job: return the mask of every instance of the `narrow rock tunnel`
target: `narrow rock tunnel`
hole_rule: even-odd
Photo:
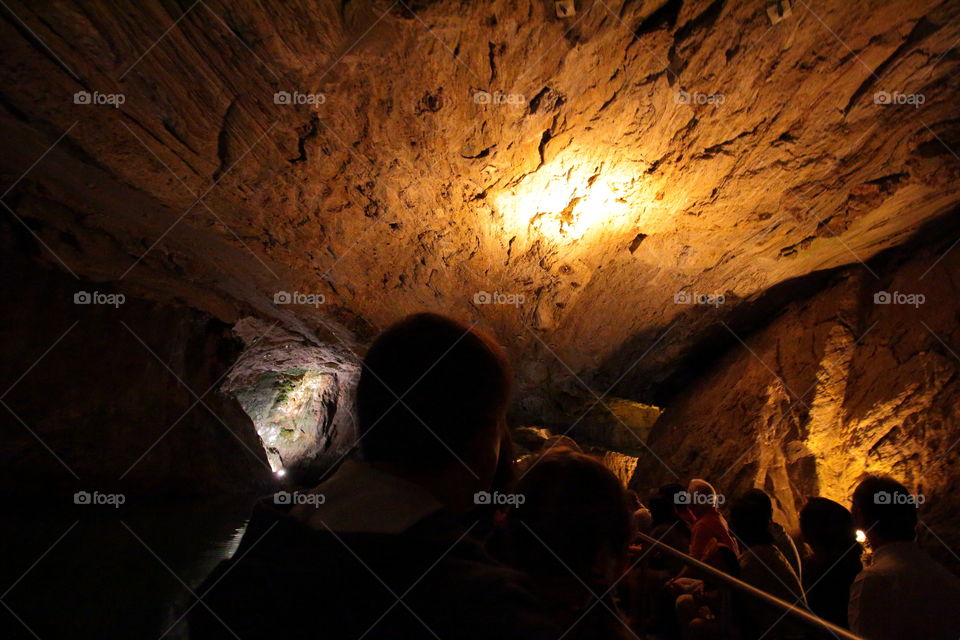
[[[776,520],[806,554],[800,514],[811,497],[850,506],[855,488],[874,473],[893,477],[917,500],[917,545],[954,575],[960,571],[960,137],[960,5],[949,0],[517,0],[372,0],[64,2],[1,3],[2,234],[0,410],[3,494],[15,508],[4,528],[3,637],[187,637],[187,608],[218,561],[236,556],[255,498],[303,496],[348,462],[365,462],[356,396],[364,359],[379,333],[414,313],[446,315],[501,345],[510,364],[512,392],[505,419],[519,469],[546,455],[559,441],[599,461],[644,504],[658,487],[703,478],[731,500],[755,488],[768,494]],[[627,616],[632,637],[676,637],[638,626]]]

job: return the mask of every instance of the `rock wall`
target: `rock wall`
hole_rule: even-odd
[[[870,259],[952,212],[960,201],[960,121],[956,116],[960,4],[951,0],[795,2],[791,17],[771,24],[764,3],[715,0],[623,0],[578,3],[578,15],[562,20],[544,0],[397,3],[386,0],[218,1],[109,4],[68,0],[49,5],[10,0],[1,12],[0,133],[10,149],[0,160],[10,224],[41,243],[38,258],[95,283],[118,283],[130,296],[128,324],[187,382],[205,390],[225,369],[222,329],[246,317],[270,318],[322,350],[325,343],[361,350],[375,332],[410,312],[432,310],[477,323],[507,345],[521,381],[517,413],[524,424],[556,423],[609,387],[619,397],[639,399],[698,355],[704,333],[742,330],[736,314],[786,283]],[[812,490],[840,496],[865,468],[889,468],[944,489],[952,414],[955,297],[896,315],[868,304],[877,279],[853,273],[745,340],[754,350],[734,349],[671,405],[648,441],[669,465],[637,464],[653,480],[696,472],[732,486],[767,485],[788,508]],[[59,344],[7,398],[55,449],[68,444],[78,465],[91,464],[107,442],[134,458],[192,396],[171,382],[163,399],[155,382],[172,380],[122,325],[108,335],[82,322]],[[217,458],[233,438],[202,415],[190,413],[183,440],[164,439],[148,456],[156,472],[137,477],[145,488],[162,476],[178,486],[233,482],[238,457]],[[65,276],[50,299],[6,281],[30,311],[5,310],[14,371],[23,371],[77,309],[64,302]],[[13,422],[10,469],[65,471]],[[311,434],[298,442],[339,453],[349,427],[329,421],[329,398],[311,411]],[[83,391],[94,378],[99,388],[143,388],[134,400],[118,392],[113,406]],[[915,286],[951,288],[948,257]],[[279,292],[324,297],[324,304],[277,304]],[[119,327],[106,308],[83,308],[101,326]],[[245,416],[231,432],[252,447],[256,439]],[[701,296],[725,298],[722,306],[691,304]],[[647,427],[607,435],[634,438]],[[265,371],[250,367],[247,388]],[[881,275],[895,280],[909,265]]]
[[[290,473],[295,482],[311,486],[331,467],[348,455],[356,441],[354,398],[360,371],[358,357],[339,344],[314,345],[276,325],[251,318],[244,318],[233,329],[244,340],[245,349],[227,377],[222,389],[238,399],[244,409],[252,418],[266,448],[272,468]]]
[[[42,495],[48,498],[78,490],[140,494],[181,494],[246,493],[265,490],[272,480],[263,447],[251,421],[237,401],[220,393],[218,388],[242,348],[229,326],[199,311],[175,304],[161,304],[136,298],[128,292],[78,280],[60,272],[43,269],[23,254],[32,246],[32,238],[11,228],[9,219],[3,226],[0,330],[5,355],[0,364],[0,486],[5,496]]]
[[[807,496],[820,495],[848,504],[852,490],[865,473],[878,472],[892,475],[923,496],[921,537],[944,561],[959,565],[950,548],[960,548],[960,342],[960,252],[954,246],[957,234],[951,232],[923,250],[910,247],[863,266],[838,273],[832,286],[808,299],[794,303],[766,327],[749,335],[737,336],[735,344],[724,353],[702,353],[712,363],[708,371],[669,403],[647,441],[653,452],[641,457],[636,484],[644,487],[697,475],[713,481],[722,492],[734,495],[750,487],[760,487],[774,496],[781,520],[796,529],[796,512]]]
[[[762,2],[711,0],[611,0],[579,2],[576,16],[562,20],[545,0],[485,0],[401,3],[384,0],[226,1],[126,3],[121,11],[108,3],[65,1],[52,5],[10,0],[1,15],[0,133],[13,151],[0,157],[4,182],[15,187],[3,201],[49,246],[48,259],[96,281],[116,280],[203,309],[230,323],[249,315],[279,319],[289,329],[330,341],[331,328],[362,345],[376,330],[409,313],[429,309],[463,318],[495,333],[518,363],[532,423],[556,405],[556,395],[581,378],[595,387],[621,376],[633,386],[665,376],[715,316],[673,299],[680,292],[726,296],[725,313],[785,280],[864,259],[898,243],[960,202],[956,102],[960,5],[950,0],[794,2],[791,16],[773,25]],[[325,295],[324,306],[272,304],[277,291]],[[122,105],[75,99],[87,96],[123,96]],[[877,100],[884,95],[923,97],[923,103]]]

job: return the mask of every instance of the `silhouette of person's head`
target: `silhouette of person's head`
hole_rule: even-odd
[[[458,508],[466,507],[465,496],[490,487],[496,473],[511,384],[511,370],[502,349],[486,335],[451,319],[435,314],[423,313],[410,316],[388,328],[375,340],[364,359],[357,391],[358,425],[361,451],[367,462],[427,484],[447,502]]]
[[[758,488],[754,488],[745,492],[742,497],[742,500],[750,502],[756,505],[759,510],[766,515],[767,519],[772,522],[773,518],[773,507],[771,499],[767,493]]]
[[[741,497],[730,507],[730,527],[736,538],[746,546],[751,547],[755,545],[774,544],[774,538],[769,526],[770,520],[764,507],[755,498]]]
[[[848,509],[839,503],[823,497],[810,497],[799,513],[800,527],[804,542],[808,544],[815,554],[825,554],[845,553],[856,544],[856,530],[854,526],[852,515]]]
[[[632,514],[627,494],[617,477],[596,458],[580,452],[557,447],[532,460],[517,486],[518,493],[524,497],[524,502],[510,512],[509,519],[513,552],[519,565],[542,582],[566,582],[572,578],[571,571],[582,581],[600,587],[616,578],[624,560],[628,545],[632,538]]]
[[[877,548],[889,542],[914,540],[916,536],[917,514],[916,502],[905,486],[888,476],[871,475],[862,480],[854,491],[852,503],[852,515],[856,527],[864,531],[871,546]]]
[[[648,502],[653,520],[653,526],[661,525],[665,523],[672,524],[685,524],[679,517],[677,513],[678,507],[681,506],[677,498],[678,494],[683,494],[684,490],[684,486],[674,483],[660,487],[656,490],[651,492]]]

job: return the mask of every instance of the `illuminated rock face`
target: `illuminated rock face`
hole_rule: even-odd
[[[554,407],[552,389],[574,384],[570,369],[591,384],[628,368],[674,321],[678,322],[631,371],[633,381],[661,377],[719,313],[675,302],[675,295],[724,296],[723,314],[785,279],[865,259],[958,204],[960,166],[948,148],[960,146],[955,107],[960,6],[947,0],[796,4],[790,17],[773,25],[762,2],[691,1],[595,2],[569,19],[557,18],[550,2],[417,2],[404,6],[385,1],[281,3],[268,9],[249,1],[198,4],[151,48],[182,13],[160,4],[126,7],[122,16],[67,1],[49,12],[18,1],[10,5],[64,63],[8,21],[2,26],[7,47],[0,129],[17,153],[4,154],[5,172],[16,178],[66,130],[70,133],[27,176],[10,201],[70,268],[90,277],[188,301],[230,322],[249,314],[280,319],[288,329],[362,346],[375,330],[424,307],[478,322],[507,344],[515,360],[543,362],[547,370],[521,381]],[[325,296],[323,305],[274,305],[277,291]],[[125,96],[119,107],[73,102],[76,91]]]
[[[306,343],[302,337],[253,318],[245,318],[234,328],[247,347],[226,378],[223,390],[237,398],[253,421],[274,471],[291,472],[306,483],[313,474],[321,473],[347,456],[356,439],[353,400],[360,369],[351,354],[331,345],[319,347]]]
[[[960,253],[950,252],[938,262],[949,244],[909,254],[908,261],[871,265],[877,277],[862,268],[839,274],[835,284],[813,298],[793,305],[767,327],[730,349],[709,372],[679,395],[659,421],[647,442],[660,458],[641,456],[641,486],[697,475],[713,480],[721,491],[736,494],[755,485],[773,494],[784,524],[797,527],[796,512],[808,495],[821,495],[848,505],[853,488],[866,473],[887,473],[901,480],[912,491],[923,495],[921,536],[945,561],[954,562],[938,539],[955,548],[960,541],[956,525],[960,517],[956,496],[960,490],[960,328],[960,291],[954,277],[960,268]],[[875,303],[876,290],[889,293],[890,304]]]
[[[281,373],[271,372],[260,377],[254,385],[237,391],[237,395],[245,409],[251,416],[263,441],[273,470],[277,472],[307,451],[326,448],[325,427],[335,412],[330,410],[332,396],[327,393],[335,382],[332,376],[301,370]]]
[[[8,6],[24,21],[4,20],[0,132],[11,151],[0,158],[6,184],[16,186],[4,200],[39,238],[41,259],[97,282],[114,282],[129,295],[182,302],[231,324],[249,316],[272,322],[319,350],[360,353],[375,332],[412,311],[447,312],[490,332],[508,347],[520,381],[516,414],[526,425],[570,423],[573,409],[601,394],[657,402],[647,395],[703,353],[704,335],[739,328],[738,314],[763,302],[771,315],[783,307],[770,292],[824,270],[857,264],[947,217],[960,201],[960,120],[956,120],[960,4],[947,0],[795,2],[791,17],[772,25],[762,2],[620,0],[590,3],[570,19],[558,19],[548,1],[392,2],[205,2],[188,6],[142,2],[117,11],[68,0],[50,8],[14,0]],[[666,408],[662,446],[685,469],[768,479],[785,501],[807,487],[834,495],[847,490],[857,466],[837,450],[869,451],[878,469],[892,459],[888,447],[929,452],[933,444],[914,427],[901,427],[875,442],[914,400],[896,401],[914,385],[947,385],[922,327],[909,336],[925,349],[908,368],[898,347],[848,348],[861,319],[808,328],[796,307],[759,336],[796,359],[767,358],[797,392],[810,387],[806,422],[779,419],[795,398],[757,364],[713,369],[728,378]],[[715,457],[686,460],[677,414],[689,417],[691,437],[730,436]],[[866,293],[834,289],[813,300],[820,318]],[[739,471],[741,430],[761,443],[754,470]],[[334,455],[344,446],[330,424],[317,436]],[[906,377],[903,390],[885,372],[893,362]],[[124,96],[120,105],[96,104],[95,95]]]
[[[660,408],[620,398],[606,397],[599,401],[594,401],[574,412],[574,421],[564,428],[569,430],[569,434],[586,443],[626,452],[642,449],[649,434],[662,412]]]

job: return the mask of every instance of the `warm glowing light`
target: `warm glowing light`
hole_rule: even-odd
[[[503,217],[507,232],[535,231],[558,242],[577,240],[594,230],[612,230],[628,222],[637,199],[637,190],[634,177],[624,173],[591,166],[586,162],[578,163],[555,162],[550,166],[529,174],[520,182],[495,197],[495,206]]]
[[[864,531],[860,530],[856,530],[855,534],[857,542],[862,543],[866,542],[866,535]]]
[[[276,471],[275,470],[275,475],[279,478],[284,477],[286,473],[284,469],[280,469]]]

